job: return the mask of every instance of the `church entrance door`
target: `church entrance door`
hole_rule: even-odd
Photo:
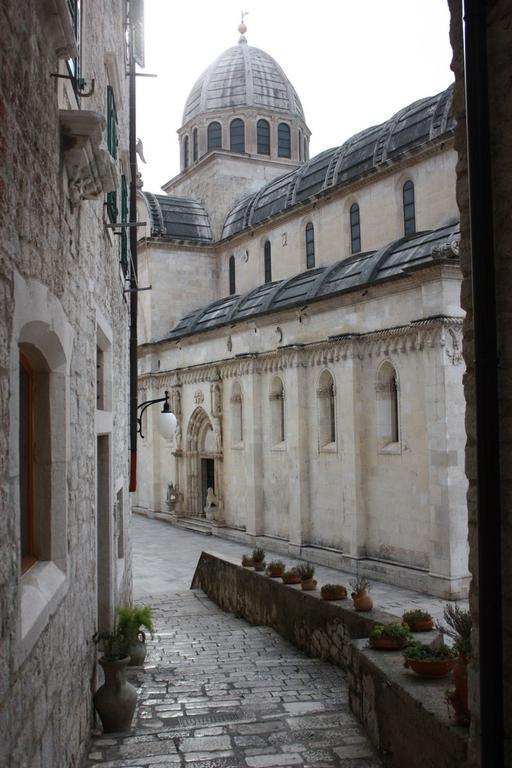
[[[215,468],[214,459],[208,458],[201,458],[202,493],[201,496],[202,500],[206,499],[208,488],[212,488],[215,493]]]
[[[211,422],[203,408],[197,408],[192,415],[187,432],[187,493],[189,514],[198,517],[205,517],[204,513],[208,488],[212,488],[218,498],[221,487],[221,477],[217,459],[222,455],[218,452],[217,443],[217,438]]]

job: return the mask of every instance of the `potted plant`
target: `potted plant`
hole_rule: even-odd
[[[301,584],[301,577],[296,568],[291,568],[283,572],[282,579],[283,583],[290,585],[291,584]]]
[[[398,650],[406,646],[411,639],[409,627],[405,624],[390,623],[385,625],[380,624],[376,624],[370,633],[369,638],[369,644],[371,648],[382,650]]]
[[[433,620],[431,614],[426,611],[419,609],[405,612],[402,617],[402,622],[408,624],[412,632],[423,632],[431,630],[433,627]]]
[[[261,548],[255,548],[252,554],[254,569],[257,571],[263,571],[265,568],[265,551]]]
[[[326,584],[321,587],[321,598],[327,600],[343,600],[347,598],[347,591],[346,587],[340,584]]]
[[[456,604],[446,604],[443,613],[445,624],[436,623],[436,628],[454,641],[453,647],[456,654],[456,660],[452,672],[452,677],[455,688],[448,691],[446,698],[453,711],[452,718],[455,724],[469,726],[470,720],[468,701],[467,668],[471,654],[471,638],[472,622],[470,612],[461,608]]]
[[[93,638],[94,642],[100,646],[103,656],[98,660],[103,669],[105,680],[103,684],[96,692],[93,698],[94,705],[103,725],[103,731],[107,733],[120,732],[129,730],[135,709],[137,696],[136,689],[126,681],[126,669],[130,660],[128,653],[128,642],[124,633],[117,627],[111,632],[96,633]]]
[[[245,554],[242,557],[242,566],[245,567],[253,567],[254,563],[252,556]]]
[[[438,678],[446,676],[450,673],[455,663],[456,657],[456,651],[443,643],[429,645],[417,642],[406,647],[403,653],[405,659],[404,666],[411,669],[417,674],[422,677],[429,678]]]
[[[141,627],[143,627],[151,633],[151,637],[153,637],[154,625],[153,625],[151,608],[147,606],[126,606],[118,608],[118,628],[125,636],[128,643],[128,652],[131,658],[129,666],[141,666],[146,656],[145,634]]]
[[[298,565],[296,568],[297,573],[301,576],[301,584],[302,590],[306,591],[310,591],[316,589],[317,582],[314,578],[315,568],[311,563],[307,562]]]
[[[350,586],[352,589],[351,597],[352,597],[355,610],[360,612],[373,610],[373,601],[369,594],[370,584],[366,579],[358,576],[355,580],[349,582]]]
[[[267,567],[267,574],[272,578],[281,578],[285,570],[285,565],[282,561],[278,560],[274,560],[269,563]]]

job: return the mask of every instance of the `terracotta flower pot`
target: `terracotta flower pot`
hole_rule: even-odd
[[[452,658],[435,660],[419,659],[405,659],[406,665],[412,669],[418,675],[425,678],[439,678],[447,676],[453,668],[456,660]]]
[[[300,576],[296,575],[297,576],[284,577],[283,575],[282,579],[284,583],[288,585],[301,584],[301,580]]]
[[[332,591],[334,592],[325,592],[321,593],[321,598],[325,600],[343,600],[347,598],[347,594],[346,592],[344,593],[340,591],[336,592]]]
[[[383,638],[371,639],[369,640],[371,648],[375,649],[384,650],[399,650],[406,646],[406,639],[400,638],[395,638],[381,637]]]
[[[126,669],[130,659],[127,655],[124,659],[113,661],[108,661],[103,658],[98,660],[104,671],[105,682],[96,692],[93,699],[94,704],[102,723],[104,733],[129,731],[136,706],[137,694],[135,687],[126,681]]]
[[[277,570],[272,570],[268,571],[268,573],[269,577],[274,578],[281,578],[283,574],[283,569],[279,569]]]
[[[317,580],[313,578],[305,580],[302,580],[301,583],[302,590],[307,591],[311,591],[316,589],[317,584]]]
[[[410,627],[411,631],[416,632],[423,632],[432,630],[433,626],[433,619],[431,618],[429,619],[417,619],[412,622],[408,622]]]
[[[373,606],[373,601],[366,589],[362,592],[356,593],[354,592],[350,594],[353,600],[354,607],[356,611],[364,612],[372,610]]]
[[[254,562],[252,558],[243,558],[242,561],[242,566],[247,568],[252,567],[253,567],[254,563]]]

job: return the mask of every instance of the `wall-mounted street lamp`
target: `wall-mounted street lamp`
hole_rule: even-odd
[[[144,438],[142,431],[142,417],[146,409],[151,405],[158,403],[164,403],[162,410],[159,415],[158,420],[157,427],[160,434],[164,439],[171,440],[175,433],[177,425],[177,420],[175,416],[171,411],[169,405],[169,392],[165,391],[163,398],[159,398],[146,401],[137,406],[137,410],[141,409],[137,421],[138,426],[137,430],[141,437]]]

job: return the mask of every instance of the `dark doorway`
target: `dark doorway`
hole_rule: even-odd
[[[215,493],[215,483],[214,460],[215,459],[203,458],[201,460],[201,474],[202,478],[201,485],[201,509],[204,508],[206,501],[207,489],[211,487]]]

